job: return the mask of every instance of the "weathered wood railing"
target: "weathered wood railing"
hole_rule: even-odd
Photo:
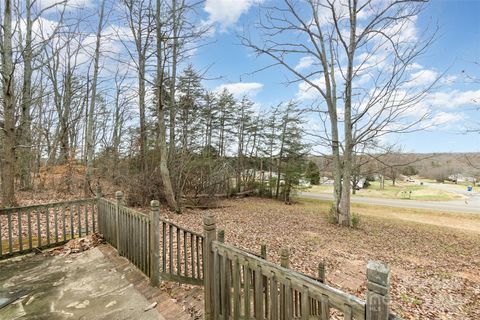
[[[161,259],[161,275],[162,279],[180,281],[178,282],[193,284],[203,284],[203,235],[188,230],[180,226],[160,218],[161,233],[160,240],[162,256]]]
[[[167,280],[174,280],[182,283],[197,284],[203,285],[203,236],[164,219],[159,216],[159,201],[151,201],[150,216],[123,206],[123,192],[117,191],[116,202],[101,198],[99,202],[99,224],[100,230],[107,242],[117,248],[118,253],[127,258],[143,272],[152,279],[152,284],[158,284],[160,278]]]
[[[159,285],[160,278],[193,284],[203,284],[205,288],[205,316],[206,320],[229,319],[316,319],[327,320],[333,315],[342,315],[344,319],[373,320],[384,320],[394,318],[389,312],[389,269],[379,263],[370,262],[367,267],[367,296],[365,301],[324,284],[324,271],[320,265],[318,278],[307,276],[289,269],[289,251],[282,250],[280,266],[266,260],[266,247],[262,246],[260,256],[224,243],[224,231],[219,231],[218,238],[214,216],[208,215],[204,218],[204,235],[195,233],[160,217],[158,200],[153,201],[148,215],[123,206],[123,193],[118,191],[115,202],[100,197],[100,191],[95,199],[86,199],[14,208],[0,209],[0,258],[60,244],[76,237],[81,237],[97,231],[103,234],[106,241],[116,247],[119,254],[127,258],[151,279],[152,285]]]
[[[111,201],[103,198],[99,200],[99,228],[106,241],[116,248],[119,254],[125,257],[129,260],[147,276],[152,274],[151,269],[150,230],[151,230],[150,217],[142,213],[126,207],[122,205],[123,195],[121,192],[116,192],[116,202]]]
[[[284,320],[295,319],[330,319],[334,314],[337,318],[342,315],[344,319],[375,320],[387,320],[389,316],[389,270],[379,263],[370,262],[367,267],[367,285],[368,289],[366,302],[354,296],[341,291],[288,268],[288,252],[284,250],[281,256],[281,265],[275,264],[250,253],[216,239],[216,225],[213,216],[208,216],[204,218],[205,244],[205,318],[209,320],[226,319],[280,319]]]
[[[16,254],[20,254],[30,252],[36,249],[43,249],[62,244],[73,238],[80,237],[96,232],[97,226],[97,219],[96,198],[88,199],[76,200],[45,204],[27,206],[23,207],[9,208],[0,209],[0,258],[9,257]]]

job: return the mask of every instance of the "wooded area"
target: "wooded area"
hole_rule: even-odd
[[[172,210],[179,212],[186,199],[198,201],[214,194],[228,194],[251,190],[289,201],[290,189],[297,184],[306,164],[307,146],[303,139],[301,112],[295,102],[285,102],[269,110],[268,114],[256,112],[254,104],[248,97],[236,98],[226,89],[220,92],[209,91],[202,85],[203,75],[187,62],[207,28],[197,28],[195,12],[198,5],[177,0],[165,1],[127,0],[119,8],[112,2],[102,1],[98,12],[70,9],[68,1],[41,8],[38,1],[5,1],[2,19],[2,120],[2,184],[3,206],[15,206],[15,190],[27,190],[42,184],[41,168],[48,175],[50,167],[60,166],[64,168],[63,190],[68,193],[79,186],[73,175],[79,170],[84,175],[83,188],[85,196],[91,196],[100,179],[127,189],[131,204],[146,204],[153,198],[164,199]],[[120,42],[128,54],[126,58],[110,54],[113,38]],[[107,21],[114,18],[122,21],[123,26],[113,30],[106,30]],[[59,22],[47,24],[44,15],[53,11]],[[116,61],[114,69],[107,65]]]
[[[186,206],[206,206],[214,196],[251,193],[280,199],[290,204],[292,191],[319,178],[319,169],[309,156],[323,152],[334,182],[334,210],[337,223],[351,227],[350,198],[360,178],[370,173],[362,169],[375,163],[375,174],[389,175],[394,182],[402,169],[418,159],[398,160],[401,148],[381,140],[387,135],[426,129],[427,112],[415,110],[416,106],[437,83],[440,77],[419,86],[409,72],[416,59],[428,49],[433,34],[406,39],[402,32],[423,9],[425,0],[391,1],[381,5],[370,1],[335,2],[310,0],[301,3],[285,0],[274,6],[260,6],[261,18],[257,20],[258,37],[251,38],[247,27],[239,37],[243,45],[273,62],[268,67],[278,66],[287,70],[288,83],[302,83],[306,92],[314,92],[318,96],[310,106],[296,99],[261,108],[247,95],[239,96],[227,90],[208,89],[209,70],[197,69],[192,62],[198,48],[208,45],[212,25],[203,23],[199,10],[201,3],[182,0],[124,0],[119,3],[103,0],[95,7],[76,6],[73,1],[45,2],[38,0],[4,1],[1,20],[2,76],[1,142],[2,206],[16,205],[15,191],[42,188],[51,170],[63,173],[59,188],[67,194],[81,187],[85,196],[93,196],[95,187],[102,181],[125,191],[130,205],[146,205],[152,199],[164,200],[172,211],[179,212]],[[287,57],[306,58],[314,70],[298,68]],[[299,33],[297,41],[283,43],[281,36]]]

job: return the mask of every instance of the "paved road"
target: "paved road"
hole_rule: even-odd
[[[352,202],[356,203],[360,203],[396,207],[433,210],[440,211],[468,213],[480,214],[480,192],[466,193],[468,198],[464,200],[440,201],[423,201],[403,199],[387,199],[379,198],[357,197],[352,197]],[[324,194],[308,192],[300,192],[301,197],[325,200],[333,200],[333,194]]]

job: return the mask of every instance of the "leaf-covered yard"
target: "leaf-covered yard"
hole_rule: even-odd
[[[323,260],[327,268],[327,283],[365,298],[365,271],[368,260],[377,260],[387,263],[392,271],[392,307],[394,312],[406,319],[480,319],[480,233],[448,227],[457,220],[480,226],[480,218],[471,216],[445,215],[432,214],[431,219],[442,218],[442,226],[403,220],[401,209],[395,209],[395,217],[389,217],[389,209],[384,209],[384,217],[378,214],[378,207],[375,215],[367,215],[368,207],[357,208],[363,218],[357,229],[348,229],[329,224],[327,220],[328,204],[324,202],[306,202],[288,206],[272,200],[247,198],[223,201],[222,208],[211,210],[217,217],[218,228],[225,228],[226,241],[253,251],[259,251],[262,243],[267,244],[268,259],[278,262],[281,247],[289,247],[291,254],[291,268],[312,275],[317,275],[317,264]],[[181,215],[169,214],[169,218],[196,231],[202,231],[202,217],[209,211],[201,210],[187,210]],[[406,216],[419,213],[404,212]]]

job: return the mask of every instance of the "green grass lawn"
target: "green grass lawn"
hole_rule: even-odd
[[[391,199],[406,199],[432,201],[440,201],[462,199],[461,195],[443,190],[433,188],[428,186],[404,182],[397,182],[394,187],[391,180],[386,180],[384,189],[380,189],[380,182],[376,181],[370,182],[370,186],[368,188],[356,191],[356,196],[361,197],[386,198]],[[309,190],[310,192],[319,193],[333,193],[333,186],[319,185],[321,186],[312,186]]]

